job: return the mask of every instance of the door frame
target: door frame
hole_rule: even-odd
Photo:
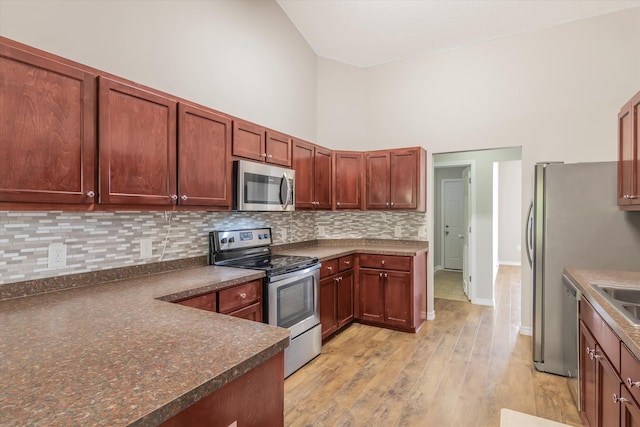
[[[445,182],[460,182],[464,183],[464,178],[447,178],[441,180],[440,203],[441,212],[441,217],[442,225],[444,225],[445,215]],[[445,251],[445,232],[444,227],[441,231],[441,240],[440,244],[441,262],[440,264],[444,270],[446,270],[445,266],[446,262]],[[466,224],[463,225],[466,227]]]
[[[469,284],[469,298],[473,304],[476,299],[476,280],[472,279],[477,277],[476,263],[477,257],[477,240],[475,236],[477,228],[476,223],[477,210],[476,171],[476,162],[473,158],[468,160],[453,161],[433,163],[434,175],[435,177],[435,169],[454,167],[464,167],[469,166],[470,170],[469,177],[471,180],[470,191],[471,189],[470,217],[471,231],[467,233],[469,241],[469,253],[471,282]],[[435,194],[435,182],[432,188]],[[432,225],[435,229],[435,220]],[[434,228],[433,232],[435,236],[436,231]]]

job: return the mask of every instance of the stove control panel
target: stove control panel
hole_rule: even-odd
[[[266,246],[270,246],[272,243],[272,234],[270,228],[262,228],[258,229],[231,230],[225,231],[213,231],[210,236],[211,242],[215,247],[215,252],[221,252],[238,249],[245,249]]]

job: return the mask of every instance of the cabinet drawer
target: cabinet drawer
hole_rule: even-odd
[[[640,400],[640,388],[634,384],[640,385],[640,363],[623,343],[620,344],[621,349],[621,353],[620,376],[622,380],[628,387],[633,397],[638,401]],[[631,386],[629,386],[629,382],[631,382]]]
[[[365,268],[372,268],[394,270],[409,271],[411,264],[411,257],[395,256],[373,255],[360,255],[360,267]]]
[[[180,301],[176,301],[176,303],[182,305],[186,306],[216,312],[216,292],[211,293],[205,294],[193,297]]]
[[[219,291],[219,312],[225,314],[254,303],[261,300],[262,288],[262,283],[259,279],[246,284],[226,289]]]
[[[344,256],[339,258],[338,261],[338,271],[342,272],[343,271],[350,269],[352,269],[354,265],[354,258],[353,254],[348,256]]]
[[[321,279],[335,274],[338,272],[338,259],[334,259],[327,261],[323,261],[320,270],[320,277]]]
[[[613,366],[616,372],[620,372],[620,342],[617,336],[609,327],[591,305],[583,298],[580,301],[580,318],[591,332]]]
[[[258,322],[262,322],[262,305],[259,301],[249,306],[228,313],[228,315],[235,317],[241,318]]]

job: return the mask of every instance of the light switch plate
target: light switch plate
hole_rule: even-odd
[[[141,238],[140,241],[140,258],[150,258],[153,256],[153,252],[152,239],[150,238]]]
[[[426,226],[420,226],[419,229],[419,237],[426,237],[427,231],[427,230]]]

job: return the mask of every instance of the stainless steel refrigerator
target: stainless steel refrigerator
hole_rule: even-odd
[[[603,269],[640,271],[640,212],[621,212],[617,206],[616,192],[617,186],[617,162],[600,162],[572,164],[550,163],[535,165],[533,201],[528,220],[527,247],[533,274],[533,359],[535,367],[540,371],[571,377],[578,377],[577,333],[577,316],[575,295],[572,302],[563,283],[563,268]]]

